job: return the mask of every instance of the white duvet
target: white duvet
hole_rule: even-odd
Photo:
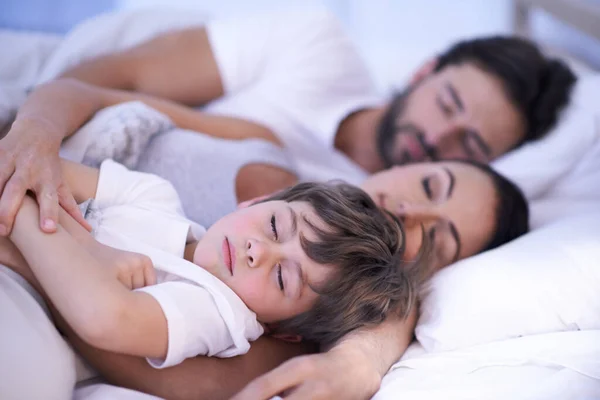
[[[384,379],[381,389],[374,398],[378,400],[455,399],[600,399],[600,328],[588,330],[570,330],[518,337],[450,350],[438,351],[426,350],[416,341]],[[84,23],[63,38],[53,36],[0,31],[0,129],[25,98],[26,90],[38,83],[53,78],[65,68],[83,59],[131,45],[171,27],[179,27],[205,21],[206,15],[162,10],[158,12],[146,11],[103,16]],[[552,139],[544,152],[547,160],[555,162],[547,168],[553,173],[542,179],[542,184],[535,185],[531,175],[519,174],[518,165],[528,158],[508,157],[498,166],[510,175],[512,168],[517,176],[511,176],[531,191],[530,198],[537,198],[532,210],[538,227],[561,217],[600,209],[600,149],[597,138],[600,133],[598,115],[591,114],[579,114],[579,127],[564,130],[588,129],[578,142],[572,137],[572,148],[585,153],[577,154],[546,154],[569,141]],[[74,397],[78,399],[125,399],[153,398],[143,394],[103,384],[95,384],[77,388]],[[590,260],[596,268],[600,268],[600,260]],[[592,96],[600,91],[588,90],[585,96]],[[597,234],[592,239],[600,246]],[[534,152],[530,146],[525,154]],[[595,105],[600,104],[600,98],[596,98]]]

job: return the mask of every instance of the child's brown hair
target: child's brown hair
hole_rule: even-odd
[[[314,341],[324,345],[331,345],[353,329],[382,322],[391,312],[405,319],[414,305],[417,294],[418,278],[414,272],[419,270],[419,262],[407,262],[403,260],[405,241],[401,222],[393,215],[378,207],[365,191],[355,186],[337,182],[324,183],[301,183],[278,193],[262,201],[308,202],[326,226],[324,231],[305,219],[306,223],[314,230],[318,239],[314,243],[301,236],[302,246],[308,257],[320,264],[336,266],[333,276],[323,287],[313,288],[319,295],[314,308],[297,316],[277,323],[274,333],[291,333],[299,335],[305,340]]]

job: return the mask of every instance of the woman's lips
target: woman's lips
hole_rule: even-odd
[[[223,240],[222,248],[224,261],[231,274],[232,275],[233,275],[234,267],[236,259],[235,254],[235,250],[234,246],[230,243],[227,237]]]

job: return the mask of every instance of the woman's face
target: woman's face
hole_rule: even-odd
[[[491,238],[494,230],[494,217],[497,198],[491,178],[481,170],[471,165],[450,161],[448,162],[430,162],[394,167],[371,176],[362,184],[362,188],[380,205],[404,220],[406,232],[406,259],[413,259],[418,253],[422,243],[423,229],[431,241],[435,268],[439,269],[456,261],[476,254],[481,251]]]

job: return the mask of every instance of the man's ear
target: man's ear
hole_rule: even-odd
[[[428,76],[432,74],[437,66],[439,61],[437,57],[432,59],[431,59],[426,62],[419,67],[413,75],[410,80],[410,86],[415,85],[419,83]]]

